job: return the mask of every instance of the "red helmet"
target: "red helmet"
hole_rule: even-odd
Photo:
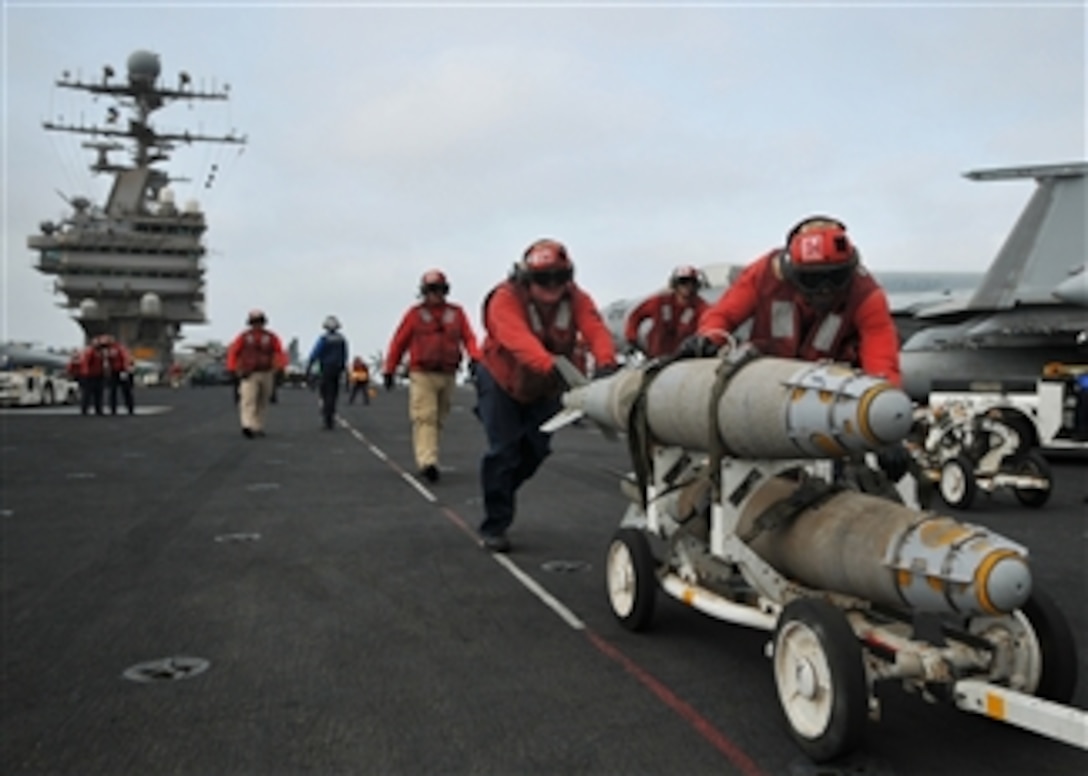
[[[688,281],[694,283],[697,289],[704,285],[705,278],[702,272],[695,267],[690,265],[682,265],[675,268],[671,274],[669,280],[669,284],[670,288],[675,288],[682,282]]]
[[[846,226],[836,219],[824,216],[811,216],[798,224],[788,233],[782,261],[784,276],[804,295],[811,300],[827,300],[847,288],[853,278],[858,262],[858,253],[846,233]]]
[[[435,292],[444,295],[449,292],[449,284],[446,276],[441,270],[435,269],[431,269],[424,273],[421,278],[420,285],[420,293],[425,294],[429,292]]]
[[[540,239],[531,244],[525,251],[518,267],[519,274],[525,282],[551,287],[564,286],[572,280],[574,269],[565,246],[558,241],[551,239]]]

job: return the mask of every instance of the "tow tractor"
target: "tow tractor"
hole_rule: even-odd
[[[968,382],[935,381],[927,406],[915,412],[915,424],[907,442],[923,475],[934,484],[947,505],[968,510],[980,491],[990,494],[1008,488],[1024,506],[1042,507],[1049,499],[1053,473],[1043,451],[1088,450],[1088,436],[1077,425],[1077,403],[1085,400],[1076,384],[1088,370],[1088,366],[1050,364],[1040,379],[1032,381]]]
[[[563,396],[564,409],[542,427],[552,432],[585,416],[610,433],[625,431],[634,471],[620,483],[631,503],[607,549],[605,567],[608,603],[623,627],[640,632],[651,623],[659,590],[710,616],[772,633],[768,648],[779,700],[794,741],[816,763],[836,759],[862,747],[868,720],[880,718],[876,683],[897,680],[929,702],[945,702],[1088,750],[1088,713],[1068,706],[1077,682],[1077,655],[1071,631],[1058,607],[1031,579],[1026,548],[983,527],[905,506],[879,470],[865,464],[865,454],[905,438],[913,422],[910,398],[887,383],[841,365],[765,357],[733,347],[721,357],[649,363],[589,383],[568,363],[558,366],[571,387]]]

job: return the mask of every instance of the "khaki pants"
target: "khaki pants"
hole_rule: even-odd
[[[240,380],[239,387],[239,398],[240,420],[242,428],[258,432],[263,431],[265,414],[274,386],[274,372],[269,371],[255,372]]]
[[[422,469],[430,465],[438,466],[440,432],[450,410],[452,393],[455,385],[455,375],[445,373],[412,371],[409,376],[409,414],[413,428],[413,448],[417,466]]]

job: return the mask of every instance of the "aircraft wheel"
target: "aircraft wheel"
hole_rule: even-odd
[[[1048,488],[1015,488],[1014,493],[1016,497],[1023,505],[1031,507],[1042,507],[1050,497],[1053,480],[1050,465],[1038,450],[1031,450],[1015,464],[1015,473],[1017,474],[1037,477],[1046,481]]]
[[[974,466],[969,457],[961,453],[946,461],[941,468],[938,489],[943,500],[951,507],[963,509],[969,509],[977,493],[977,485],[974,474]]]
[[[787,605],[780,616],[775,630],[773,659],[774,675],[778,696],[795,740],[808,757],[819,763],[850,753],[862,744],[868,715],[868,692],[861,648],[855,634],[840,610],[828,602],[814,599],[798,599]]]
[[[653,617],[658,584],[655,571],[657,565],[645,535],[637,529],[623,528],[616,532],[608,548],[605,562],[607,593],[610,605],[615,616],[624,627],[632,631],[641,631],[648,627]]]

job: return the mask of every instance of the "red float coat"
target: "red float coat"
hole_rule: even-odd
[[[462,308],[454,303],[442,302],[434,305],[420,303],[410,308],[403,317],[390,343],[383,370],[383,374],[393,374],[407,349],[409,356],[409,371],[434,372],[455,374],[461,362],[463,348],[471,361],[479,360],[480,354],[474,333]]]
[[[279,371],[286,368],[288,360],[278,336],[266,329],[259,327],[250,327],[237,336],[227,348],[226,369],[243,377],[254,372]]]
[[[708,308],[707,302],[696,293],[686,300],[681,300],[672,290],[647,298],[629,313],[625,327],[625,340],[630,343],[636,343],[640,324],[647,319],[652,319],[652,327],[647,335],[645,353],[652,358],[673,354],[684,340],[696,333],[701,314]]]
[[[83,367],[83,350],[72,353],[66,368],[67,374],[74,379],[78,380],[84,376]]]
[[[569,292],[555,305],[547,307],[532,301],[524,285],[508,280],[495,287],[484,300],[483,319],[487,335],[483,347],[482,362],[500,387],[520,403],[531,403],[545,397],[556,396],[561,389],[560,379],[553,373],[555,355],[572,356],[575,352],[578,335],[582,336],[598,367],[615,366],[615,353],[611,336],[591,297],[571,282]]]
[[[799,291],[782,277],[777,266],[779,251],[775,250],[758,259],[747,267],[721,298],[702,315],[697,333],[718,341],[724,332],[732,332],[748,319],[752,319],[751,341],[764,354],[810,360],[829,359],[851,363],[868,374],[883,377],[896,386],[901,386],[898,336],[885,293],[867,271],[859,267],[848,291],[835,307],[827,311],[818,311],[808,305]]]
[[[102,377],[106,372],[108,363],[104,358],[101,350],[93,345],[84,348],[79,357],[79,376],[87,378],[95,378]]]

